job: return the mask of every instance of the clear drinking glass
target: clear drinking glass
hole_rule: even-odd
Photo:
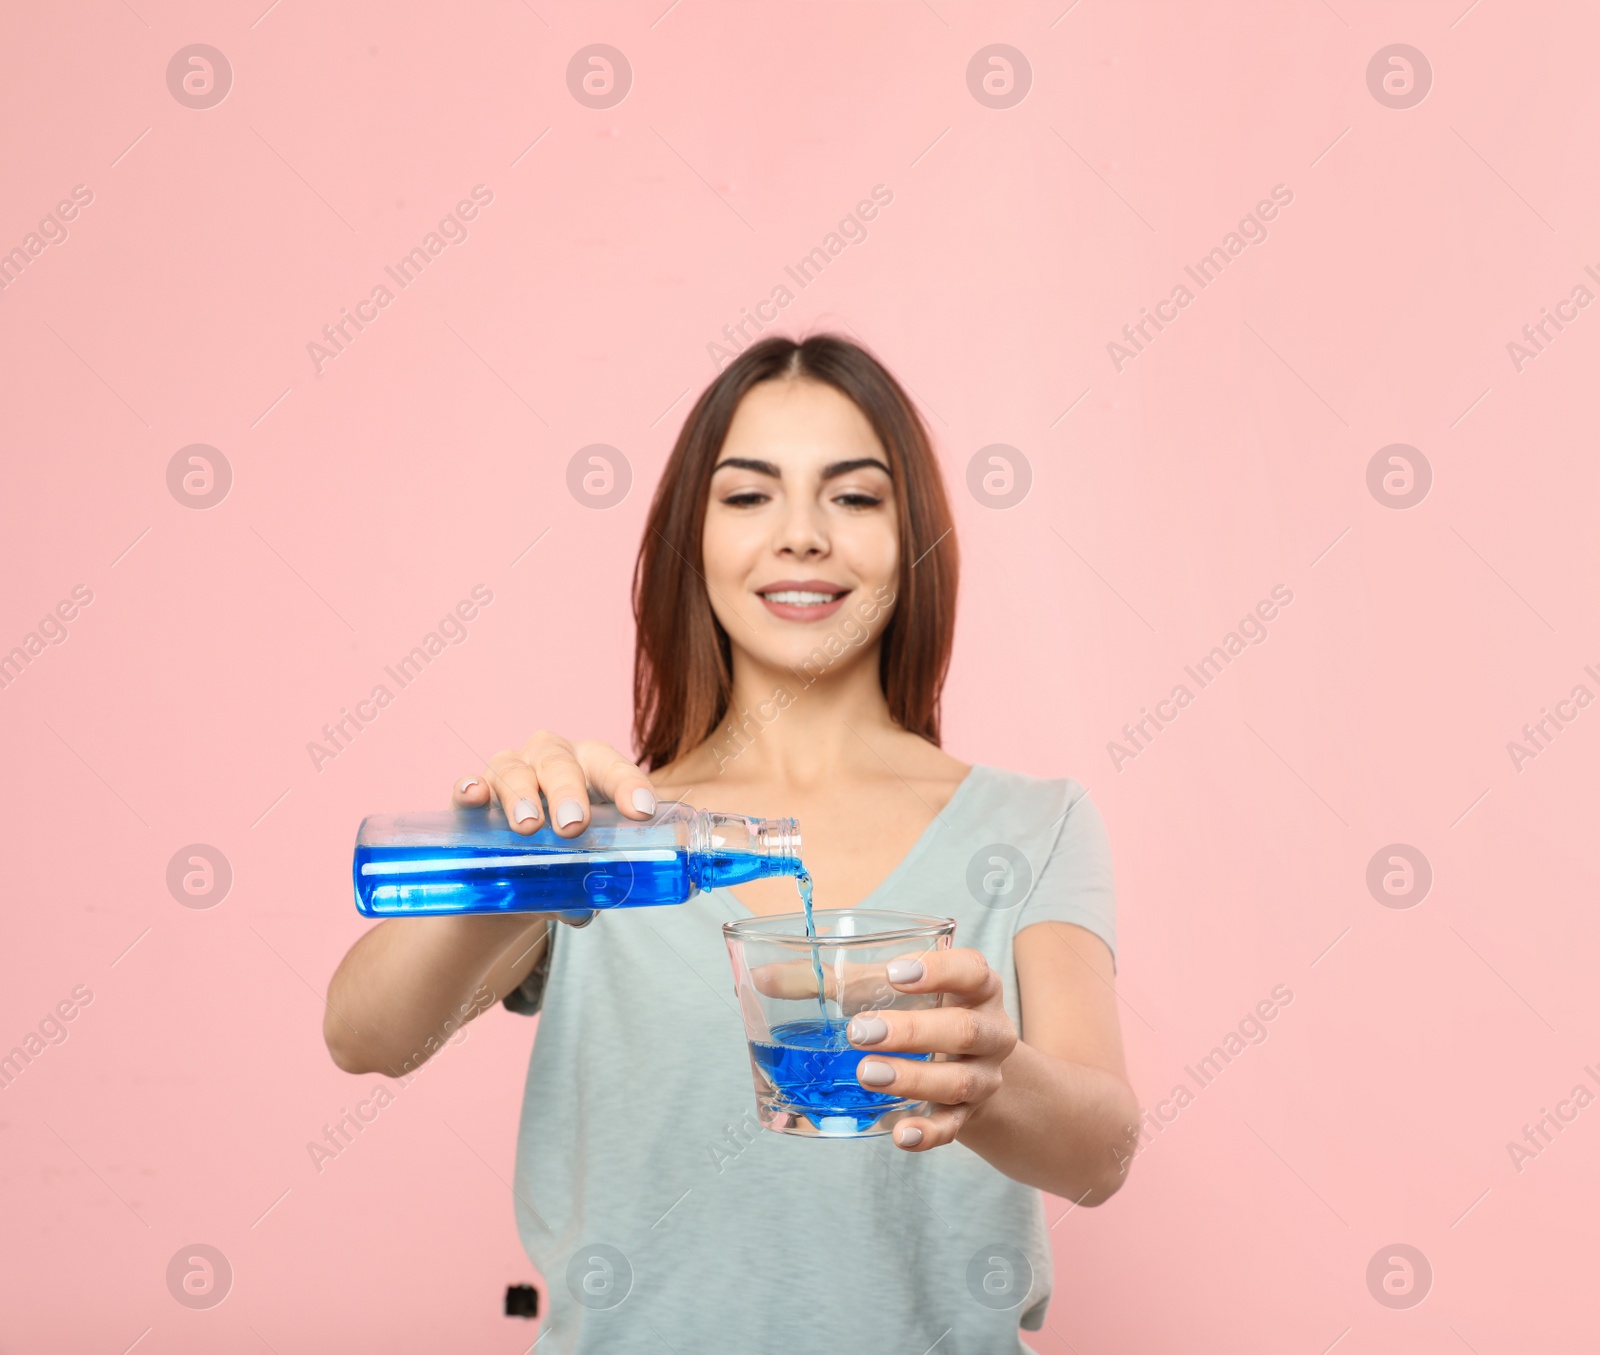
[[[939,1007],[943,994],[903,994],[887,983],[888,962],[952,947],[955,919],[875,909],[815,910],[816,938],[808,937],[804,912],[740,920],[723,925],[750,1052],[760,1120],[769,1129],[800,1136],[859,1137],[888,1134],[899,1120],[927,1113],[930,1105],[867,1089],[856,1079],[856,1067],[862,1057],[927,1059],[929,1055],[878,1053],[850,1045],[845,1026],[859,1012]]]

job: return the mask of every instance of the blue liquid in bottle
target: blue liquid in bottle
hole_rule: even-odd
[[[764,820],[697,810],[677,802],[664,802],[649,821],[626,820],[613,805],[593,805],[589,829],[573,838],[561,838],[548,825],[532,835],[511,830],[501,806],[367,818],[360,827],[352,867],[358,911],[371,917],[516,913],[557,913],[682,903],[702,890],[768,877],[800,874],[798,830],[793,820]]]

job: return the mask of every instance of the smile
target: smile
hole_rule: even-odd
[[[831,593],[820,593],[795,590],[765,592],[762,596],[773,602],[801,606],[815,606],[834,601],[838,595]]]
[[[853,589],[818,580],[793,581],[785,580],[757,591],[768,611],[780,619],[796,621],[813,621],[833,615]]]

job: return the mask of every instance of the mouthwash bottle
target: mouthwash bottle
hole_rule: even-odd
[[[559,837],[548,824],[528,836],[512,830],[498,802],[485,807],[367,817],[360,825],[354,854],[353,874],[358,911],[370,917],[527,912],[556,913],[683,903],[699,891],[774,876],[806,877],[800,862],[800,835],[794,819],[762,819],[702,810],[667,800],[647,822],[625,818],[612,804],[593,804],[588,829],[573,838]]]

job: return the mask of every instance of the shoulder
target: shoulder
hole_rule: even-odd
[[[968,915],[975,926],[1002,925],[1012,939],[1039,922],[1065,922],[1084,927],[1102,939],[1115,957],[1115,888],[1110,849],[1100,815],[1085,785],[1072,778],[1036,776],[978,763],[949,819],[960,831],[951,834],[945,865],[960,870],[980,907]],[[958,859],[962,848],[969,854],[965,862]]]
[[[973,765],[969,778],[969,806],[975,814],[995,815],[1019,826],[1059,825],[1071,816],[1099,818],[1086,787],[1071,777],[1043,777],[980,763]]]
[[[958,814],[969,841],[1009,845],[1028,861],[1035,872],[1049,871],[1055,875],[1110,877],[1112,862],[1106,826],[1088,788],[1071,777],[1041,777],[977,763],[974,767]]]
[[[1071,777],[1038,777],[996,768],[974,768],[985,772],[984,802],[974,808],[975,826],[992,831],[988,842],[1013,847],[1014,851],[999,850],[1021,886],[1013,925],[1017,932],[1041,922],[1069,922],[1093,932],[1106,944],[1115,966],[1116,942],[1115,872],[1106,828],[1088,788]]]

